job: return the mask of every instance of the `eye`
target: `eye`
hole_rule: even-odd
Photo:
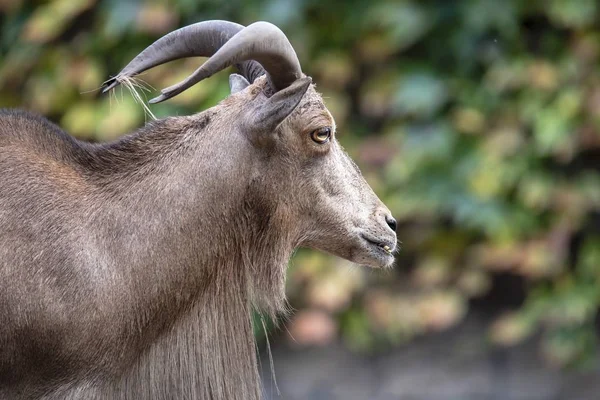
[[[315,130],[311,132],[311,136],[312,140],[319,144],[323,144],[328,142],[330,140],[331,134],[331,128],[329,127],[324,127]]]

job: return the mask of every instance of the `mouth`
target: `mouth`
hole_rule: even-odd
[[[393,253],[396,247],[395,243],[385,240],[379,239],[369,235],[363,233],[361,236],[369,245],[370,248],[378,254],[387,257],[393,258]]]

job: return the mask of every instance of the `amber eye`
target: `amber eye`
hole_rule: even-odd
[[[315,130],[311,132],[311,139],[317,143],[322,144],[326,143],[330,140],[331,134],[331,128],[329,127],[324,127]]]

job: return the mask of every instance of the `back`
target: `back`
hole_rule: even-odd
[[[7,259],[15,259],[15,248],[20,244],[25,245],[42,237],[51,236],[66,225],[66,220],[75,217],[86,192],[86,181],[76,168],[74,152],[77,148],[77,142],[55,125],[40,117],[22,111],[0,110],[0,180],[1,184],[0,203],[0,266],[5,265]]]

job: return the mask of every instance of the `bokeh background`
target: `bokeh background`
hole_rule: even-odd
[[[393,271],[373,271],[313,251],[300,251],[289,264],[288,295],[295,312],[277,328],[267,324],[282,399],[599,399],[598,339],[600,292],[600,6],[596,0],[467,0],[333,1],[311,0],[182,0],[178,1],[78,0],[25,1],[0,0],[0,107],[18,107],[40,112],[80,139],[108,142],[145,123],[150,117],[128,92],[118,90],[114,96],[100,96],[97,88],[158,37],[181,26],[207,19],[226,19],[246,24],[259,20],[274,22],[287,34],[298,53],[305,73],[312,76],[337,122],[340,141],[357,162],[370,184],[398,219],[401,248]],[[166,103],[149,107],[156,117],[196,113],[217,103],[229,94],[225,71]],[[140,76],[148,85],[148,100],[160,89],[186,78],[203,60],[189,59],[161,67]],[[278,398],[266,349],[263,363],[267,398]],[[260,323],[256,335],[264,347],[265,337]]]

